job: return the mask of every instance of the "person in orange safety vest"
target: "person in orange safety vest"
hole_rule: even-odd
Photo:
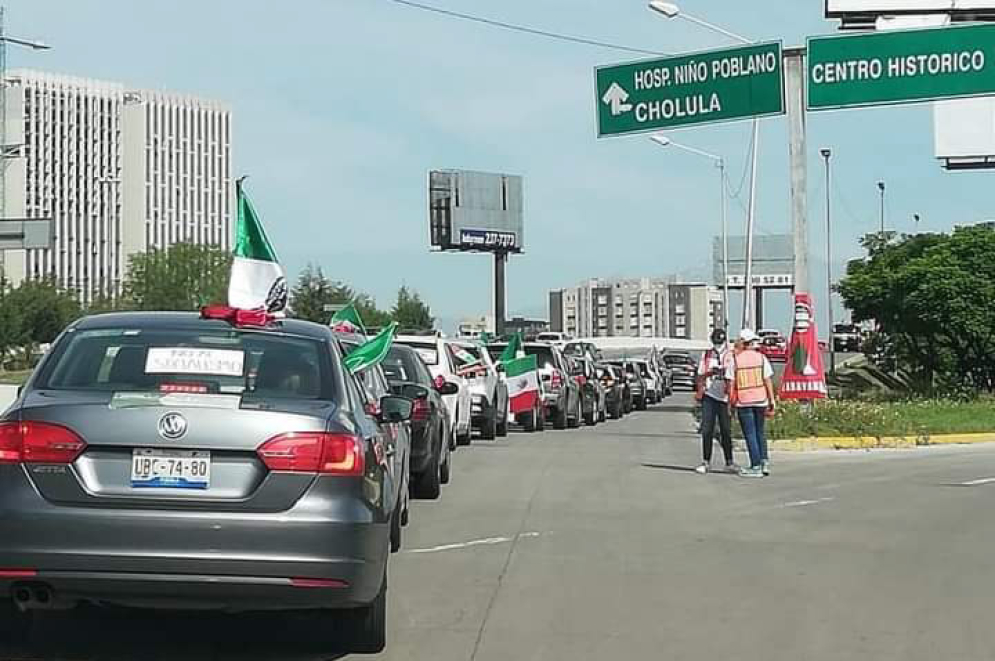
[[[769,360],[758,349],[759,339],[752,329],[745,328],[740,332],[737,350],[728,364],[726,377],[730,389],[729,404],[736,411],[747,445],[751,466],[741,469],[739,474],[743,477],[762,477],[769,474],[769,461],[765,431],[766,416],[773,414],[776,408],[775,392],[772,380],[774,372]]]

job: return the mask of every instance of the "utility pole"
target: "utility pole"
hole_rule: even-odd
[[[820,152],[825,161],[826,217],[826,253],[827,275],[827,317],[828,345],[830,361],[830,374],[835,373],[835,358],[832,299],[833,290],[832,283],[832,254],[831,213],[831,179],[830,160],[832,153],[830,149],[824,147]]]
[[[807,219],[807,148],[805,103],[806,49],[802,47],[784,49],[785,102],[789,134],[790,192],[794,261],[794,290],[800,292],[809,292],[808,230]]]
[[[746,235],[745,274],[742,319],[742,328],[752,328],[751,317],[753,299],[752,266],[753,246],[753,239],[755,223],[757,165],[759,146],[759,119],[753,118],[753,138],[752,159],[750,177],[750,191]]]

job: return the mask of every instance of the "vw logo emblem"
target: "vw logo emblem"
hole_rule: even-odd
[[[165,414],[161,417],[158,423],[158,431],[161,437],[168,440],[174,440],[183,436],[187,430],[187,421],[184,416],[175,412]]]

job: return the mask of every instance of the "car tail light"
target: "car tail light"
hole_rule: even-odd
[[[559,388],[562,384],[562,378],[559,372],[554,371],[551,376],[551,384],[553,388]]]
[[[0,578],[32,578],[37,576],[37,571],[32,569],[0,569]]]
[[[412,410],[410,418],[412,422],[423,422],[428,420],[430,412],[430,407],[426,398],[422,397],[413,400]]]
[[[269,440],[258,448],[257,453],[269,470],[284,472],[303,472],[336,475],[363,475],[365,467],[365,453],[362,441],[353,435],[317,432],[293,432],[279,435]]]
[[[76,433],[61,425],[32,421],[0,423],[0,463],[32,463],[71,464],[85,450],[86,444]]]

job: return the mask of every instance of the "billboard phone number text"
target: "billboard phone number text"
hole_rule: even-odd
[[[460,245],[470,247],[507,248],[515,248],[517,243],[517,238],[515,233],[484,230],[468,229],[462,229],[460,237]]]

